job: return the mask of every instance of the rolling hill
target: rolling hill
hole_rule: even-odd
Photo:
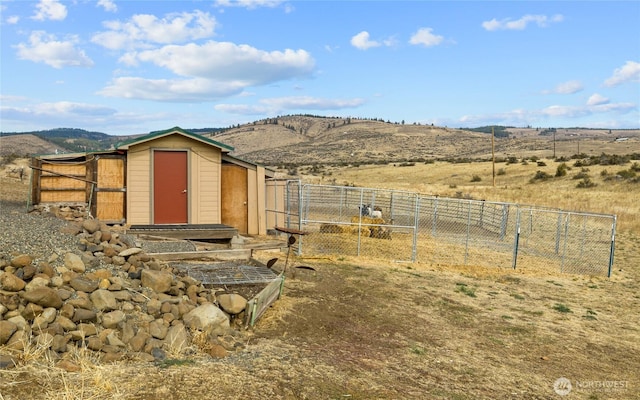
[[[235,148],[231,155],[268,166],[306,165],[320,163],[337,165],[375,163],[418,162],[434,159],[467,160],[472,159],[490,159],[492,155],[492,144],[497,157],[536,157],[569,156],[579,153],[591,155],[600,153],[623,154],[640,152],[640,130],[619,130],[572,128],[553,129],[498,127],[493,145],[491,138],[491,127],[482,127],[470,130],[428,125],[408,124],[371,119],[342,118],[307,115],[290,115],[261,120],[228,128],[184,128]],[[0,138],[0,154],[32,155],[59,152],[76,152],[102,150],[108,149],[116,143],[134,136],[114,136],[77,129],[62,128],[43,131],[24,133],[1,133]]]

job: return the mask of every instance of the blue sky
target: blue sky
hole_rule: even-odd
[[[1,54],[1,130],[5,132],[71,127],[104,132],[113,135],[136,134],[178,126],[185,128],[225,127],[280,115],[299,114],[370,118],[454,127],[497,125],[548,127],[640,128],[640,1],[344,1],[212,0],[190,1],[46,0],[34,1],[0,1]]]

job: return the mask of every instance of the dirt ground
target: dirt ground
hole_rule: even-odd
[[[21,399],[266,399],[640,399],[640,235],[625,233],[619,235],[613,278],[528,272],[470,266],[457,268],[418,264],[392,264],[369,259],[333,257],[294,259],[290,265],[311,265],[316,271],[289,269],[282,296],[250,332],[244,347],[223,358],[212,358],[198,351],[161,363],[122,362],[106,365],[95,362],[91,355],[81,355],[83,370],[74,373],[55,368],[46,357],[14,369],[0,370],[0,400]],[[2,177],[2,197],[22,188]],[[275,256],[284,261],[284,254],[256,251],[255,257],[263,262]],[[569,379],[571,391],[563,397],[569,386],[558,378]]]

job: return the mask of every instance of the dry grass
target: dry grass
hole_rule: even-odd
[[[638,187],[626,183],[601,182],[598,167],[590,167],[598,186],[580,192],[571,176],[529,185],[528,180],[539,167],[532,165],[500,165],[507,173],[498,177],[495,189],[491,184],[490,163],[458,164],[439,164],[410,167],[363,167],[334,172],[333,176],[362,186],[402,189],[453,197],[459,192],[479,198],[619,214],[621,226],[616,253],[616,270],[611,279],[565,274],[542,269],[518,270],[445,264],[381,262],[378,257],[324,256],[291,259],[291,265],[312,265],[317,272],[300,270],[286,278],[283,295],[249,333],[247,347],[219,360],[197,352],[190,363],[141,363],[130,360],[107,365],[98,364],[91,354],[79,352],[71,358],[81,369],[76,373],[56,368],[56,357],[29,347],[19,367],[0,371],[0,399],[182,399],[205,398],[246,399],[251,398],[296,399],[554,399],[553,383],[559,377],[568,377],[574,385],[570,399],[631,399],[640,397],[638,370],[640,363],[640,240],[638,225]],[[577,382],[596,382],[621,381],[626,386],[615,392],[576,387]],[[24,185],[2,183],[4,198],[9,187],[23,192],[11,196],[24,196]],[[273,252],[255,252],[256,258],[265,261],[275,256]],[[472,173],[480,175],[482,181],[471,184]],[[555,164],[548,162],[547,172],[555,173]]]

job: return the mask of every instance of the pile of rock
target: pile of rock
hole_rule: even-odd
[[[65,204],[45,203],[43,204],[37,204],[33,206],[33,212],[45,213],[49,213],[61,219],[69,221],[81,221],[88,217],[88,212],[87,205],[83,203],[77,204]]]
[[[85,220],[80,223],[69,225],[67,233],[77,235],[80,250],[59,255],[53,253],[47,260],[36,263],[34,255],[20,254],[0,258],[0,367],[9,367],[20,362],[20,352],[36,347],[47,351],[51,357],[67,361],[77,349],[87,349],[97,352],[104,361],[131,359],[150,361],[201,350],[218,357],[243,346],[248,334],[241,326],[246,299],[236,294],[217,294],[196,280],[167,265],[152,259],[139,248],[130,236],[115,231],[95,220]]]

